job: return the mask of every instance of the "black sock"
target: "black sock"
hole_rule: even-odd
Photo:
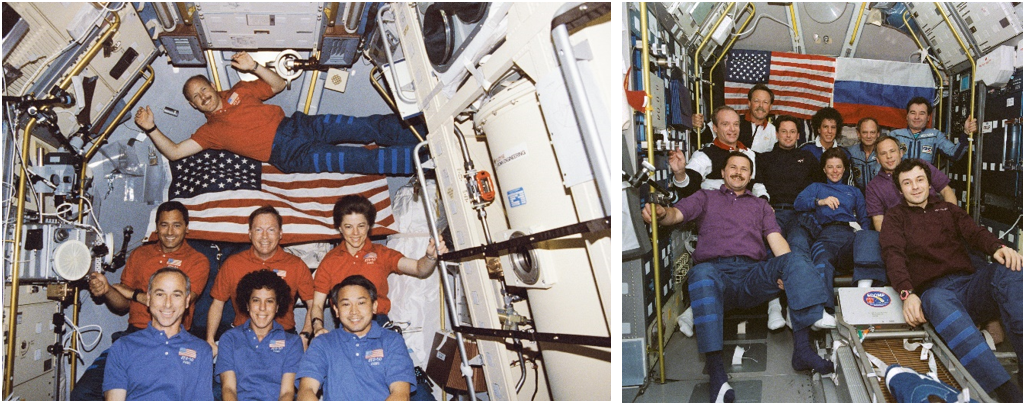
[[[795,330],[793,334],[794,340],[794,346],[792,358],[792,368],[797,371],[809,370],[811,369],[822,374],[834,373],[834,367],[833,363],[820,357],[812,348],[809,337],[810,328],[807,328],[799,330]]]
[[[999,401],[1006,403],[1022,404],[1023,400],[1022,393],[1016,384],[1010,379],[995,389]]]
[[[720,390],[723,384],[727,383],[727,375],[723,366],[722,351],[706,352],[706,371],[709,375],[710,379],[710,403],[715,402]],[[724,400],[725,403],[734,403],[734,391],[731,389],[725,393]]]

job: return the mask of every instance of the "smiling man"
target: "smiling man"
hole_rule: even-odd
[[[856,126],[859,139],[858,143],[852,145],[847,148],[851,162],[852,177],[857,188],[864,192],[868,182],[876,176],[880,169],[880,165],[876,156],[875,145],[876,141],[880,134],[878,122],[873,118],[867,117],[859,120]]]
[[[151,319],[146,293],[151,276],[159,269],[169,267],[181,269],[192,280],[191,304],[195,304],[207,281],[210,269],[208,259],[189,245],[185,238],[188,233],[189,212],[180,202],[170,201],[157,206],[156,215],[157,242],[141,245],[129,255],[121,277],[121,282],[111,285],[103,274],[94,272],[89,274],[89,291],[95,299],[104,301],[113,312],[120,315],[129,312],[128,327],[124,332],[116,332],[111,335],[114,342],[123,336],[146,328]],[[90,366],[79,380],[71,394],[71,400],[103,400],[102,385],[108,353],[104,351]],[[189,306],[182,323],[188,328],[191,324],[193,307]]]
[[[691,270],[688,280],[699,352],[705,354],[707,371],[710,378],[710,402],[734,402],[734,391],[728,383],[722,360],[724,312],[736,308],[750,308],[769,301],[785,290],[788,296],[794,336],[792,367],[796,370],[814,370],[823,374],[834,372],[833,363],[818,356],[810,344],[810,329],[823,315],[826,292],[808,257],[791,251],[778,226],[773,211],[768,202],[753,195],[746,187],[751,178],[752,162],[748,155],[733,150],[726,158],[721,174],[724,184],[717,190],[700,190],[669,208],[658,206],[653,214],[647,204],[642,212],[642,219],[650,224],[655,217],[659,225],[668,226],[694,220],[698,220],[698,242],[693,257],[696,264]],[[767,242],[774,257],[768,258],[766,247]]]
[[[283,316],[293,296],[287,284],[274,271],[263,269],[246,275],[239,281],[235,297],[235,303],[240,312],[245,312],[250,317],[245,323],[226,332],[219,341],[219,354],[215,371],[220,376],[223,399],[227,401],[271,401],[275,400],[290,401],[295,397],[295,377],[304,349],[303,343],[298,335],[287,332],[275,319]]]
[[[104,375],[103,390],[107,401],[125,400],[134,401],[158,400],[163,401],[213,401],[212,387],[213,359],[210,348],[200,339],[193,336],[182,328],[182,319],[189,305],[191,293],[189,279],[181,270],[174,268],[162,268],[150,277],[146,298],[152,319],[145,329],[125,336],[111,346],[108,364]]]
[[[761,153],[770,151],[776,141],[776,129],[773,123],[768,119],[774,100],[774,95],[771,89],[764,84],[757,84],[749,90],[747,95],[748,101],[748,109],[744,117],[741,117],[739,126],[738,141],[751,148],[754,152]],[[706,128],[702,135],[706,140],[718,136],[720,129],[716,128],[714,119],[714,127]],[[695,128],[702,128],[704,124],[704,116],[700,114],[695,114],[692,119]]]
[[[881,230],[886,210],[902,203],[901,193],[893,181],[893,172],[904,159],[905,152],[901,147],[898,140],[890,136],[882,136],[877,139],[875,148],[881,169],[875,177],[867,184],[865,192],[867,213],[871,218],[874,230]],[[953,189],[949,186],[950,180],[946,175],[927,161],[926,166],[930,169],[931,183],[931,193],[937,193],[946,201],[953,204],[957,203]]]
[[[957,144],[950,141],[945,134],[935,129],[927,128],[931,118],[933,107],[930,101],[922,97],[916,97],[907,102],[907,128],[894,130],[889,134],[898,140],[902,149],[906,150],[905,157],[910,158],[921,159],[936,166],[936,154],[942,153],[954,161],[961,158],[968,146],[968,135],[976,131],[977,122],[975,118],[969,116],[963,124],[964,131],[960,136]]]
[[[411,385],[416,384],[412,361],[402,336],[394,331],[384,329],[372,320],[378,308],[376,288],[371,281],[361,275],[352,275],[333,287],[329,296],[337,317],[341,320],[342,328],[322,335],[313,340],[302,360],[297,376],[300,380],[298,401],[318,401],[317,392],[323,386],[323,401],[361,401],[410,400]]]
[[[228,258],[222,265],[211,290],[212,303],[208,313],[206,338],[216,356],[218,349],[215,340],[225,303],[235,299],[236,289],[241,279],[246,275],[259,269],[270,269],[286,282],[293,295],[288,301],[279,304],[286,309],[276,320],[287,331],[296,333],[296,323],[293,311],[293,304],[297,295],[310,308],[313,297],[313,278],[309,268],[302,259],[283,250],[279,245],[282,235],[282,219],[277,210],[270,206],[264,206],[255,210],[249,217],[249,235],[252,245],[251,249],[236,254]],[[232,326],[242,326],[249,317],[245,311],[238,309]],[[309,312],[303,326],[303,333],[310,333]]]
[[[329,172],[375,174],[412,174],[412,150],[418,140],[397,115],[375,115],[364,117],[337,115],[308,115],[298,112],[287,118],[280,106],[263,103],[285,89],[286,81],[273,71],[255,61],[244,51],[231,56],[231,66],[239,71],[256,75],[260,80],[239,81],[228,90],[218,92],[215,87],[206,77],[199,75],[189,78],[183,87],[183,94],[193,108],[205,115],[207,121],[188,138],[180,142],[174,142],[157,127],[150,106],[138,108],[135,117],[135,124],[149,136],[158,150],[172,161],[193,155],[205,149],[222,149],[270,164],[287,173],[312,173]],[[360,146],[339,146],[340,143],[379,145],[375,150]]]
[[[799,147],[810,152],[818,159],[821,159],[823,152],[836,146],[836,139],[843,124],[843,118],[839,111],[830,107],[826,107],[817,111],[813,116],[811,120],[812,124],[818,135],[815,141],[810,141]]]
[[[1022,282],[1022,256],[1017,251],[1002,244],[1000,240],[985,228],[976,224],[964,210],[931,194],[931,168],[922,160],[911,159],[901,162],[894,171],[894,183],[901,191],[903,203],[888,210],[880,235],[880,244],[890,281],[900,293],[906,322],[914,327],[929,321],[958,359],[986,392],[996,392],[1001,402],[1022,404],[1021,390],[989,348],[982,334],[976,327],[978,323],[1000,318],[1009,336],[1021,366],[1022,360],[1023,287]],[[980,267],[975,266],[966,247],[988,254],[995,261]]]
[[[740,130],[743,126],[739,115],[734,109],[728,106],[719,106],[713,112],[713,124],[716,129],[716,137],[713,142],[704,146],[693,154],[688,161],[682,150],[670,150],[668,162],[673,176],[670,182],[670,187],[676,190],[678,196],[687,197],[700,188],[708,190],[718,190],[723,183],[722,171],[727,155],[734,151],[738,151],[748,156],[751,161],[755,162],[755,152],[740,140]],[[766,188],[762,184],[756,183],[751,185],[751,189],[756,196],[762,197],[767,196]],[[750,168],[754,177],[756,168]]]

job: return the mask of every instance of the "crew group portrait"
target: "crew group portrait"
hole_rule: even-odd
[[[693,263],[683,284],[688,302],[677,322],[684,335],[695,338],[709,384],[708,402],[734,402],[738,397],[728,375],[731,354],[724,351],[725,329],[734,329],[726,313],[765,305],[767,330],[792,329],[791,369],[831,376],[841,366],[818,353],[810,337],[815,331],[839,328],[835,289],[835,276],[851,275],[851,287],[893,287],[908,327],[930,323],[954,355],[985,392],[993,392],[1001,402],[1022,403],[1018,381],[1008,374],[988,346],[980,325],[1012,342],[1017,359],[1022,361],[1022,256],[977,222],[958,204],[948,176],[935,166],[941,154],[954,162],[964,155],[978,123],[971,116],[961,123],[965,133],[949,136],[930,127],[934,104],[923,96],[904,100],[907,125],[881,136],[882,127],[874,117],[862,117],[846,124],[854,126],[858,141],[844,148],[838,144],[845,119],[834,107],[822,107],[807,120],[784,114],[773,115],[774,91],[758,83],[747,92],[748,108],[743,115],[728,105],[712,109],[710,125],[700,113],[690,118],[692,126],[713,141],[687,156],[681,149],[668,151],[666,188],[675,201],[672,205],[647,203],[637,209],[643,222],[664,227],[689,226],[697,237],[692,255]],[[805,126],[812,130],[803,144],[799,142]],[[970,259],[976,252],[987,257]],[[740,365],[735,351],[733,365]]]

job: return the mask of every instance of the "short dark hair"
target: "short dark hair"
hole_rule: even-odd
[[[279,231],[282,227],[282,217],[276,209],[272,206],[268,205],[265,205],[258,208],[251,213],[249,217],[248,222],[249,228],[252,228],[254,222],[256,217],[262,214],[272,214],[276,220],[278,225]]]
[[[814,131],[818,132],[820,126],[824,120],[833,120],[838,128],[843,124],[843,118],[839,111],[831,107],[824,107],[815,113],[811,119]]]
[[[279,318],[285,315],[289,308],[289,304],[292,299],[292,293],[290,288],[286,282],[273,271],[266,269],[262,269],[247,274],[241,278],[237,285],[235,299],[237,308],[241,312],[248,313],[249,310],[248,305],[253,292],[260,289],[268,289],[274,291],[278,308],[275,314],[275,318]]]
[[[367,197],[359,195],[347,195],[338,199],[333,208],[333,218],[334,226],[337,230],[341,225],[342,220],[345,215],[356,214],[362,214],[367,220],[369,229],[373,228],[375,222],[377,210]]]
[[[190,224],[189,223],[189,215],[188,210],[181,202],[177,201],[168,201],[159,205],[156,212],[155,220],[155,224],[159,225],[160,219],[161,214],[172,211],[177,211],[181,214],[186,225]]]
[[[199,74],[191,77],[187,79],[183,85],[182,92],[184,97],[189,100],[188,87],[190,83],[196,80],[201,80],[206,83],[212,87],[212,83],[205,75]]]
[[[719,112],[726,110],[729,110],[737,114],[737,111],[733,108],[729,106],[725,105],[717,107],[713,110],[712,115],[712,120],[714,125],[718,125],[718,121],[717,119]],[[738,113],[739,117],[741,116]]]
[[[191,283],[189,277],[181,270],[177,268],[171,267],[163,267],[154,272],[149,279],[147,287],[147,292],[152,292],[154,280],[155,280],[157,276],[166,273],[175,273],[181,275],[184,279],[186,283],[186,293],[191,293]]]
[[[370,298],[372,302],[377,301],[377,290],[374,284],[368,279],[362,275],[351,275],[334,286],[329,293],[329,299],[332,306],[337,306],[339,300],[338,296],[342,288],[349,286],[360,286],[365,288],[369,293]]]
[[[863,124],[869,121],[872,121],[878,128],[878,132],[879,130],[879,125],[878,121],[874,118],[870,117],[864,117],[857,122],[856,129],[857,132],[860,131]]]
[[[904,159],[898,164],[893,173],[892,181],[900,192],[901,190],[901,185],[899,180],[899,176],[901,173],[908,172],[917,167],[922,168],[925,174],[929,186],[932,187],[931,171],[927,163],[919,159]]]
[[[933,108],[932,104],[929,100],[924,97],[920,96],[916,96],[909,101],[906,106],[906,112],[908,113],[910,110],[912,105],[917,104],[922,104],[926,105],[927,111],[927,115],[932,115]]]
[[[729,152],[724,161],[724,169],[727,163],[731,157],[739,157],[737,156],[744,157],[748,161],[750,165],[750,169],[754,170],[754,163],[752,159],[747,155],[739,151],[735,150]]]
[[[774,123],[774,125],[778,130],[783,122],[790,122],[795,125],[796,129],[800,127],[799,119],[793,116],[789,115],[778,115]]]
[[[772,104],[774,100],[774,94],[772,90],[768,86],[764,84],[757,84],[751,88],[748,92],[747,98],[750,102],[752,98],[754,93],[754,92],[759,90],[766,91],[770,96],[770,103]]]
[[[878,146],[878,145],[884,141],[893,141],[900,150],[902,145],[903,144],[894,137],[890,135],[880,135],[874,143],[873,147],[875,152]]]
[[[829,158],[837,158],[841,159],[843,165],[846,171],[850,166],[850,161],[848,155],[846,151],[840,147],[832,147],[823,152],[820,162],[821,166],[821,169],[825,169],[826,164]]]

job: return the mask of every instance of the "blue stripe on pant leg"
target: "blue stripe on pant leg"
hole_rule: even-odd
[[[335,124],[337,124],[341,123],[343,115],[335,115],[336,119],[335,120]]]
[[[343,151],[339,151],[338,154],[338,164],[339,172],[344,173],[345,173],[344,158],[345,152]]]
[[[325,155],[325,161],[328,173],[333,171],[331,163],[331,157],[332,153],[328,151]]]
[[[328,124],[330,120],[331,115],[327,115],[323,116],[323,123]]]
[[[940,334],[947,346],[971,375],[977,380],[985,391],[990,391],[1009,379],[1009,375],[1000,364],[995,356],[990,352],[982,333],[976,331],[976,326],[967,313],[963,310],[961,302],[955,292],[939,287],[934,287],[926,290],[922,296],[923,311],[929,321],[941,321],[934,324],[936,331]]]
[[[960,364],[967,365],[971,363],[980,355],[985,351],[989,351],[989,348],[986,342],[982,342],[975,347],[971,350],[964,356],[959,358]]]
[[[692,307],[699,307],[704,306],[715,303],[715,298],[711,297],[706,297],[701,299],[692,301],[691,304]]]
[[[319,154],[315,154],[317,153],[313,154],[312,153],[313,165],[314,163],[315,172],[320,172],[319,163]]]
[[[378,169],[378,173],[383,174],[385,173],[384,154],[384,149],[380,148],[377,149]]]
[[[700,352],[716,351],[722,349],[722,319],[723,305],[722,300],[718,300],[719,291],[713,279],[708,279],[710,273],[716,271],[702,266],[700,271],[695,272],[693,267],[692,278],[702,278],[689,284],[689,290],[692,301],[692,306],[694,313],[694,322],[696,326],[696,337],[698,341],[698,348]]]
[[[936,325],[936,331],[940,332],[946,330],[946,328],[959,318],[961,312],[955,311],[948,316],[940,323]]]
[[[398,169],[398,149],[394,148],[390,148],[392,164],[392,172],[390,173],[397,173]]]
[[[968,338],[977,331],[974,326],[973,327],[969,327],[962,330],[957,336],[947,342],[949,347],[955,347],[963,341]]]

